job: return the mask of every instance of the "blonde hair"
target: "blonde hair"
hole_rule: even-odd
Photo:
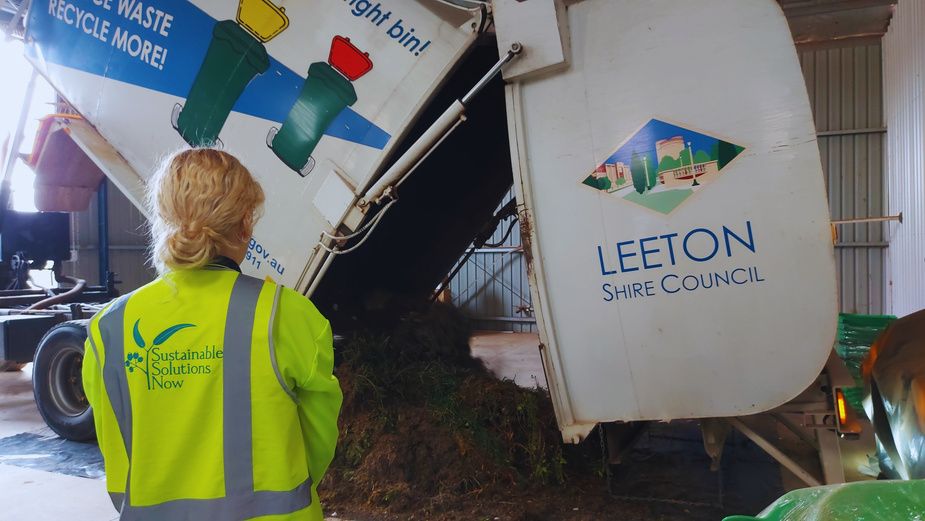
[[[169,157],[147,185],[147,205],[151,211],[152,261],[160,274],[173,270],[201,268],[224,249],[242,240],[247,241],[253,232],[254,226],[262,214],[265,196],[261,187],[248,170],[231,154],[217,149],[200,148],[180,151]]]

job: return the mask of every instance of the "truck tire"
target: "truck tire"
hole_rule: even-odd
[[[40,341],[35,354],[33,369],[33,389],[36,403],[40,413],[47,425],[56,433],[63,438],[74,441],[87,441],[95,438],[95,428],[92,412],[83,389],[81,370],[84,354],[84,343],[87,337],[86,320],[76,320],[58,324],[46,333]]]

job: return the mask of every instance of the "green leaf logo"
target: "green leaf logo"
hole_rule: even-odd
[[[165,330],[155,337],[153,344],[155,346],[162,344],[174,334],[179,331],[185,328],[192,327],[197,327],[192,324],[179,324],[169,328]]]
[[[140,319],[137,319],[134,325],[133,332],[133,336],[136,343],[138,347],[145,348],[145,342],[139,331],[139,325]]]
[[[180,324],[169,327],[156,336],[153,342],[150,346],[146,346],[146,343],[139,329],[140,318],[134,323],[133,332],[133,337],[135,342],[139,348],[143,349],[146,354],[150,352],[153,348],[164,343],[177,332],[183,329],[191,327],[197,327],[193,324]],[[125,365],[129,372],[133,372],[137,368],[146,375],[148,391],[152,389],[152,376],[149,372],[151,360],[151,356],[143,356],[138,353],[127,353],[126,358]]]

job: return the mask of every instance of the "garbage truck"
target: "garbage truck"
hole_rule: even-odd
[[[54,116],[55,132],[62,132],[144,213],[144,186],[162,157],[182,147],[222,147],[240,157],[261,182],[268,199],[242,268],[245,274],[281,283],[309,296],[340,332],[389,324],[419,300],[429,298],[513,186],[545,374],[564,443],[578,443],[602,425],[611,447],[625,446],[639,422],[678,419],[700,420],[707,450],[717,463],[729,424],[761,439],[737,418],[769,411],[801,411],[824,453],[835,459],[823,481],[838,481],[838,437],[850,431],[832,399],[843,371],[832,351],[838,317],[832,228],[809,101],[788,25],[776,1],[719,0],[648,2],[601,0],[240,0],[40,0],[20,4],[26,57],[74,112]],[[49,362],[55,351],[40,343],[35,359],[46,384],[36,390],[44,416],[57,432],[74,437],[93,435],[79,384],[69,379],[80,356]],[[821,482],[767,443],[766,449],[811,485]],[[80,353],[79,327],[68,321],[66,343],[71,353]]]

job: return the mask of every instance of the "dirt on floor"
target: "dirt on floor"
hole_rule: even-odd
[[[494,377],[469,353],[467,321],[453,307],[438,305],[425,314],[409,317],[390,335],[354,335],[337,348],[339,363],[335,371],[344,393],[339,442],[334,461],[318,489],[325,513],[352,520],[431,520],[524,521],[625,519],[629,520],[722,519],[725,510],[720,506],[687,501],[631,499],[612,494],[602,462],[602,447],[596,433],[577,446],[562,443],[548,393],[541,389],[527,389]],[[611,479],[633,484],[633,475],[613,475]],[[708,471],[709,459],[697,463]],[[671,482],[659,487],[676,488]],[[644,451],[635,456],[648,458]]]

